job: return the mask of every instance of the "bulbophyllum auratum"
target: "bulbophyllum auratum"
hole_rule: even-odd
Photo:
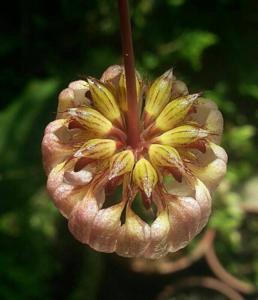
[[[124,46],[125,67],[117,65],[109,67],[99,80],[91,77],[70,83],[59,95],[57,118],[46,127],[42,144],[43,160],[46,172],[48,176],[47,189],[56,206],[68,220],[69,229],[76,239],[98,251],[107,252],[115,252],[121,256],[130,257],[140,256],[155,259],[185,247],[206,225],[211,211],[211,193],[217,186],[226,172],[227,156],[224,150],[219,145],[223,127],[223,119],[215,103],[201,97],[199,93],[189,93],[187,86],[174,76],[171,68],[150,84],[144,82],[138,72],[134,70],[133,56],[128,47]],[[130,32],[128,25],[122,23],[129,17],[121,19],[122,39],[130,41]],[[121,15],[127,12],[125,1],[119,1]]]

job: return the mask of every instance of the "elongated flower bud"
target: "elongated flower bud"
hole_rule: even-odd
[[[156,142],[157,141],[162,144],[166,145],[177,146],[181,146],[190,144],[198,140],[208,137],[209,133],[207,130],[190,125],[183,125],[170,130],[166,132],[160,136],[156,138]]]
[[[143,190],[147,197],[150,198],[153,190],[158,181],[158,177],[156,171],[150,162],[144,158],[140,158],[137,162],[133,171],[133,180],[138,187],[142,190]]]
[[[198,98],[199,94],[192,94],[194,95],[190,95],[178,98],[170,102],[163,110],[157,118],[155,122],[155,126],[159,129],[163,131],[166,131],[172,128],[183,120],[186,116],[195,100]]]
[[[121,73],[119,80],[118,91],[118,100],[119,106],[122,112],[124,112],[124,113],[128,111],[128,105],[126,93],[126,85],[125,74],[124,69]],[[139,76],[136,71],[136,88],[138,103],[139,101],[141,89],[141,84]]]
[[[121,125],[123,124],[121,113],[119,109],[118,105],[113,95],[108,88],[106,88],[104,84],[99,81],[95,79],[90,77],[88,80],[89,88],[93,99],[94,107],[103,115],[112,122],[116,122]]]
[[[105,136],[111,131],[112,127],[113,127],[111,122],[100,113],[96,110],[88,107],[82,107],[80,108],[72,108],[68,109],[68,115],[70,116],[79,122],[82,126],[91,131],[101,136]]]
[[[134,164],[135,160],[133,152],[130,150],[127,150],[120,152],[113,156],[110,162],[110,167],[109,180],[113,179],[115,177],[123,175],[132,171]]]
[[[157,117],[166,104],[168,103],[171,98],[172,85],[173,81],[173,74],[172,69],[170,69],[157,79],[155,80],[149,89],[148,93],[147,91],[146,102],[144,111],[145,113],[145,117],[144,121],[146,128],[148,124],[149,126],[150,121]]]
[[[117,143],[113,140],[109,139],[92,139],[88,141],[78,150],[78,151],[74,153],[74,157],[85,157],[93,159],[103,159],[111,157],[116,151],[117,147]]]

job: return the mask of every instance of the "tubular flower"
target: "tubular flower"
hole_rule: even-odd
[[[86,81],[81,80],[73,82],[59,94],[57,118],[47,126],[42,144],[44,166],[48,176],[47,189],[56,206],[68,220],[69,229],[76,239],[98,251],[113,252],[126,257],[142,256],[148,258],[159,258],[170,252],[174,252],[187,245],[206,225],[211,211],[211,194],[226,173],[227,155],[219,145],[223,127],[223,119],[215,103],[201,97],[198,93],[190,94],[185,84],[175,78],[170,69],[149,85],[145,85],[136,71],[136,79],[140,128],[140,140],[137,147],[133,148],[128,144],[127,112],[130,105],[126,98],[126,84],[124,70],[122,66],[111,66],[105,71],[100,80],[89,77]]]

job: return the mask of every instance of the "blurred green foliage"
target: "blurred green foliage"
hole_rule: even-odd
[[[0,122],[0,177],[1,195],[0,218],[0,299],[6,300],[41,299],[131,299],[132,291],[135,299],[152,299],[159,288],[159,282],[152,286],[140,281],[143,286],[148,286],[149,294],[141,288],[132,289],[132,285],[119,284],[131,277],[124,272],[122,278],[109,268],[107,256],[98,254],[80,245],[69,235],[65,222],[50,202],[44,189],[45,179],[41,163],[40,145],[45,125],[55,117],[58,93],[68,82],[89,74],[98,77],[107,66],[121,62],[120,40],[116,1],[106,0],[86,1],[76,0],[72,1],[62,0],[52,2],[27,0],[19,3],[7,3],[1,19],[3,29],[0,34],[1,83]],[[141,0],[131,1],[136,60],[137,67],[144,77],[150,80],[172,66],[177,77],[185,81],[192,91],[204,91],[205,95],[217,102],[225,118],[225,133],[223,143],[229,155],[229,166],[228,173],[216,196],[214,213],[210,225],[221,233],[217,246],[232,272],[239,273],[238,260],[239,255],[249,255],[252,269],[244,278],[258,283],[258,251],[257,224],[247,227],[246,216],[240,209],[241,203],[247,201],[257,204],[258,184],[252,184],[257,176],[258,157],[257,153],[258,89],[257,55],[258,51],[258,2],[241,0],[218,0],[213,2],[192,0],[168,0],[164,1]],[[246,247],[251,247],[247,252],[243,252],[244,239],[241,230],[247,231],[250,238]],[[101,290],[107,286],[106,279],[112,292]]]

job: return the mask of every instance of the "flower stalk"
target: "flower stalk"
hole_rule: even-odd
[[[137,94],[134,57],[131,28],[129,13],[128,0],[118,0],[119,8],[120,23],[121,33],[121,39],[123,55],[125,72],[126,86],[126,91],[128,102],[128,110],[125,117],[127,126],[128,138],[128,144],[134,149],[136,149],[140,141],[140,136],[138,114]]]
[[[227,154],[219,145],[223,127],[223,118],[215,103],[201,97],[198,93],[190,94],[185,84],[174,76],[171,68],[150,84],[146,84],[134,67],[134,60],[129,12],[127,0],[118,0],[120,16],[122,44],[124,60],[124,66],[110,66],[99,79],[88,77],[86,81],[80,80],[72,82],[59,95],[57,119],[47,126],[42,143],[43,161],[48,178],[47,189],[55,204],[63,215],[68,219],[68,227],[76,239],[98,251],[107,252],[115,252],[119,255],[127,257],[143,256],[147,258],[156,259],[185,247],[206,225],[211,211],[211,193],[217,186],[226,172]],[[114,201],[112,196],[116,191],[119,199]],[[145,207],[140,211],[139,200]]]

